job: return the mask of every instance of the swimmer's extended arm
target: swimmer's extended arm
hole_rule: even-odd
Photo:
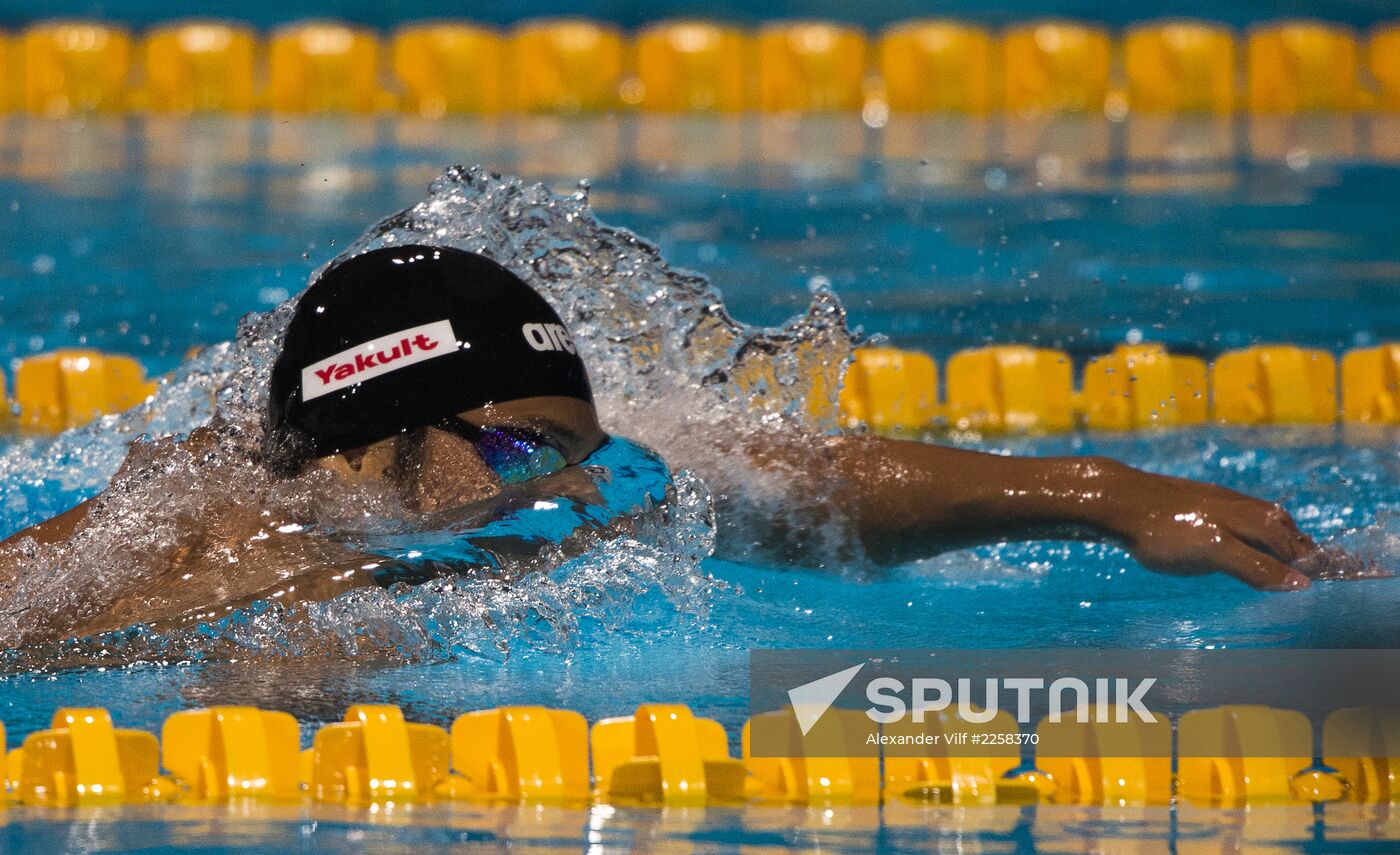
[[[99,494],[55,516],[17,532],[0,541],[0,547],[16,544],[22,539],[31,538],[40,545],[58,544],[69,541],[87,519],[90,508]],[[207,427],[195,430],[188,439],[180,442],[169,440],[159,440],[158,442],[194,449],[202,448],[209,440]],[[132,464],[133,458],[129,453],[113,477],[114,482],[126,473]]]
[[[31,537],[40,545],[59,543],[65,542],[70,539],[81,524],[86,520],[89,508],[92,500],[87,500],[66,511],[14,534],[0,541],[0,547],[13,544],[26,537]]]
[[[879,560],[898,561],[921,557],[952,545],[1059,534],[1080,537],[1102,537],[1121,541],[1145,567],[1181,576],[1223,571],[1259,589],[1306,588],[1309,579],[1288,565],[1318,550],[1280,506],[1213,485],[1147,473],[1101,457],[1034,458],[1001,456],[917,442],[850,436],[824,438],[822,452],[846,486],[834,497],[857,522],[866,549]]]

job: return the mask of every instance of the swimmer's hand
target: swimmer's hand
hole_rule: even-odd
[[[1123,543],[1143,566],[1159,572],[1187,576],[1221,571],[1262,590],[1294,590],[1309,587],[1310,579],[1292,566],[1318,555],[1319,545],[1300,531],[1291,516],[1278,505],[1214,485],[1145,473],[1117,464],[1109,464],[1115,471],[1108,479],[1113,482],[1100,524]]]
[[[803,447],[777,446],[750,449],[750,457],[759,467],[798,475],[808,496],[821,495],[855,521],[864,550],[878,562],[895,563],[921,558],[945,549],[998,540],[1047,538],[1112,539],[1122,543],[1150,570],[1182,576],[1224,572],[1258,589],[1290,590],[1308,587],[1309,579],[1290,564],[1305,566],[1318,547],[1278,505],[1213,485],[1146,473],[1104,457],[1009,457],[923,443],[857,436],[824,437]]]

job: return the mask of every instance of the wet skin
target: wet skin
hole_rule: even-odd
[[[782,473],[790,503],[828,507],[851,523],[869,557],[890,564],[973,543],[1049,536],[1111,539],[1123,543],[1146,568],[1178,576],[1223,572],[1262,590],[1307,588],[1310,580],[1297,569],[1318,553],[1318,547],[1278,505],[1213,485],[1145,473],[1104,458],[1014,458],[922,443],[857,436],[784,437],[746,450],[755,467]],[[190,525],[188,541],[168,554],[151,557],[163,564],[142,589],[68,623],[34,628],[33,638],[89,634],[139,623],[167,624],[210,619],[256,600],[322,600],[354,587],[375,584],[376,557],[305,531],[246,500]],[[592,483],[576,466],[605,439],[592,406],[570,398],[534,398],[476,409],[460,416],[477,425],[533,428],[556,444],[570,465],[560,472],[513,487],[504,487],[466,439],[429,427],[308,464],[348,483],[389,485],[410,511],[436,515],[526,493],[570,496],[589,502]],[[90,502],[9,538],[1,546],[15,546],[28,537],[40,544],[63,542],[82,529]],[[20,552],[0,552],[0,589],[23,570]],[[183,443],[185,449],[211,440],[199,430]],[[773,538],[806,539],[797,527]]]
[[[1309,587],[1310,579],[1294,567],[1318,555],[1320,549],[1279,505],[1214,485],[1142,472],[1105,457],[1017,458],[898,440],[836,437],[825,441],[824,455],[852,488],[848,500],[867,550],[888,561],[910,560],[952,545],[1051,536],[1120,541],[1147,569],[1174,575],[1200,575],[1221,571],[1261,590],[1291,590]]]

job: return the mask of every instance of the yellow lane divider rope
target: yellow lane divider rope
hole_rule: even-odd
[[[1285,345],[1258,346],[1222,354],[1209,365],[1199,358],[1170,354],[1162,345],[1123,345],[1086,363],[1078,390],[1074,388],[1072,360],[1063,351],[1014,345],[993,346],[954,353],[946,365],[946,396],[940,405],[936,366],[928,355],[888,348],[858,349],[841,395],[842,421],[848,427],[866,426],[880,432],[916,432],[939,428],[983,432],[1052,432],[1073,429],[1132,430],[1189,426],[1209,423],[1249,426],[1346,423],[1400,425],[1400,343],[1352,350],[1342,357],[1340,375],[1335,358],[1328,352]]]
[[[17,97],[0,105],[48,116],[140,109],[162,112],[249,111],[369,113],[397,109],[422,115],[607,111],[627,107],[663,112],[858,112],[874,107],[899,113],[983,114],[995,109],[1024,114],[1073,113],[1122,117],[1128,109],[1152,113],[1225,113],[1244,108],[1256,114],[1294,114],[1400,108],[1400,21],[1362,33],[1320,21],[1284,20],[1259,24],[1242,34],[1211,21],[1177,20],[1134,25],[1120,34],[1098,24],[1059,20],[1023,21],[998,31],[970,23],[938,18],[899,22],[876,34],[830,21],[770,22],[750,31],[712,21],[661,21],[627,34],[613,25],[577,17],[526,20],[507,32],[469,21],[409,22],[386,36],[345,22],[315,21],[288,25],[261,37],[244,25],[213,20],[164,23],[141,35],[104,21],[44,21],[0,42],[0,62],[19,84]]]
[[[1076,428],[1120,431],[1198,426],[1212,422],[1225,425],[1400,424],[1400,342],[1346,351],[1339,363],[1330,352],[1287,345],[1262,345],[1220,354],[1210,365],[1200,358],[1173,354],[1160,344],[1120,345],[1110,354],[1091,358],[1084,366],[1076,389],[1074,363],[1065,351],[1016,345],[1000,345],[959,351],[948,360],[942,388],[935,359],[921,352],[885,347],[859,348],[847,372],[838,398],[842,425],[888,433],[946,429],[986,433],[1067,431]],[[70,348],[18,360],[12,400],[5,411],[23,431],[53,433],[83,424],[100,415],[119,412],[145,401],[157,388],[134,357]],[[5,378],[0,372],[0,401],[5,396]]]
[[[299,753],[298,724],[289,714],[240,706],[177,712],[166,720],[160,740],[148,732],[115,727],[105,708],[68,708],[56,712],[50,728],[33,733],[7,755],[0,809],[9,803],[53,807],[151,802],[202,805],[243,801],[364,805],[449,801],[633,806],[772,805],[849,805],[899,801],[964,806],[1031,803],[1132,806],[1171,804],[1174,795],[1194,804],[1215,807],[1336,801],[1394,803],[1400,799],[1400,713],[1360,707],[1334,711],[1323,724],[1322,766],[1314,761],[1312,725],[1300,712],[1259,706],[1232,706],[1189,711],[1177,721],[1176,770],[1173,776],[1172,723],[1159,713],[1155,723],[1116,725],[1065,719],[1038,723],[1034,768],[1022,764],[1015,722],[1004,710],[983,724],[943,713],[884,727],[884,737],[938,734],[926,756],[902,756],[885,748],[882,775],[880,753],[848,757],[818,756],[815,728],[803,736],[790,709],[756,716],[742,728],[742,757],[731,757],[724,727],[679,704],[644,704],[631,716],[599,720],[590,729],[578,712],[516,706],[463,714],[450,727],[408,722],[396,706],[360,704],[347,709],[344,721],[320,726],[309,748]],[[866,734],[871,725],[860,711],[830,710],[820,724]],[[974,734],[999,746],[968,757],[948,748]],[[767,745],[785,745],[792,756],[753,756],[750,740],[760,727]]]

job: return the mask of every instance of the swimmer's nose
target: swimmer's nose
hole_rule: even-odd
[[[502,484],[498,476],[492,471],[470,443],[452,434],[432,428],[425,428],[413,432],[400,443],[400,454],[397,468],[399,485],[404,503],[413,510],[424,512],[443,510],[491,498],[501,492]]]

